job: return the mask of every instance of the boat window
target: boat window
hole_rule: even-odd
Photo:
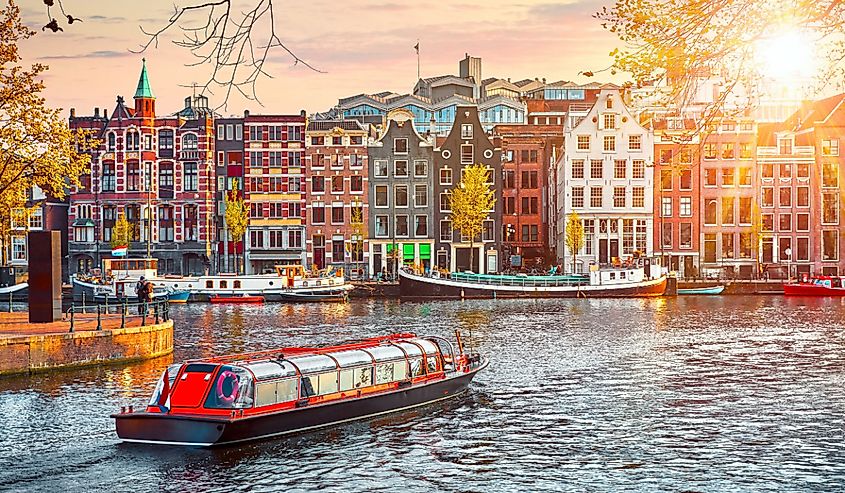
[[[205,405],[206,408],[245,408],[252,407],[254,390],[252,377],[249,371],[242,368],[231,366],[222,366],[209,392]]]
[[[609,272],[609,279],[611,280],[615,280],[616,278],[616,274],[615,272],[611,272],[610,274]]]
[[[620,279],[625,279],[626,277],[626,271],[625,273],[624,271],[619,273],[620,275]]]
[[[422,358],[415,358],[410,361],[411,376],[413,377],[420,376],[424,375],[424,369],[422,363]]]
[[[348,351],[343,351],[335,353],[331,353],[331,355],[338,363],[341,368],[346,368],[355,366],[359,366],[363,364],[372,364],[372,359],[369,353],[359,350],[350,350]]]
[[[438,371],[438,365],[437,358],[433,356],[431,356],[427,358],[427,373],[430,373]]]
[[[233,282],[233,288],[237,289],[241,288],[241,282],[240,280],[236,280],[234,281]]]
[[[394,380],[404,380],[407,378],[408,370],[408,365],[406,361],[399,361],[394,363],[393,362],[394,368],[393,372],[394,374]]]
[[[300,395],[301,398],[307,398],[316,395],[317,382],[318,382],[316,375],[312,376],[304,376],[301,378]]]
[[[223,280],[219,281],[219,287],[222,289],[224,289],[228,287],[228,284],[226,280]]]
[[[217,365],[213,364],[201,363],[193,363],[187,365],[185,369],[185,373],[209,373],[215,370]]]
[[[379,362],[388,361],[399,359],[405,359],[405,353],[400,348],[390,345],[391,346],[384,345],[386,346],[380,346],[373,348],[368,348],[366,351],[372,355],[375,360]]]
[[[331,372],[318,375],[319,387],[318,391],[319,395],[325,395],[338,392],[338,372]]]
[[[297,392],[296,379],[292,378],[287,379],[260,383],[256,385],[256,406],[264,406],[293,401],[297,398]]]
[[[372,385],[372,375],[373,369],[371,366],[369,367],[355,369],[354,374],[353,383],[355,388],[359,388],[366,387]]]
[[[375,384],[381,384],[390,382],[394,380],[394,365],[391,363],[386,363],[382,364],[375,365],[376,373],[376,377]]]
[[[206,288],[210,289],[213,288],[213,281],[209,280],[207,280],[206,283]]]
[[[339,391],[346,391],[350,390],[354,388],[353,382],[355,370],[351,369],[347,369],[340,372],[339,385]]]
[[[172,388],[182,364],[173,364],[168,367],[159,379],[148,405],[151,406],[155,406],[159,405],[159,401],[164,388],[164,376],[167,375],[169,388]],[[165,396],[165,402],[162,402],[163,405],[166,401],[167,396]]]

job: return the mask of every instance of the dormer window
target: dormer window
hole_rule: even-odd
[[[198,149],[198,140],[196,134],[185,134],[182,138],[182,150],[194,150]]]
[[[608,109],[612,109],[613,107],[613,101],[609,96],[606,101],[606,108]]]
[[[785,155],[792,154],[793,140],[790,138],[779,138],[778,141],[779,155]]]

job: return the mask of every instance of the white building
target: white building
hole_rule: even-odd
[[[614,258],[625,259],[637,252],[648,257],[653,253],[653,132],[640,125],[626,107],[618,90],[606,89],[600,93],[597,101],[588,114],[573,127],[567,124],[564,134],[564,152],[557,164],[557,252],[563,252],[561,257],[567,272],[572,272],[572,253],[565,245],[567,217],[575,211],[583,222],[586,242],[576,258],[575,272],[587,272],[591,263],[611,263]]]

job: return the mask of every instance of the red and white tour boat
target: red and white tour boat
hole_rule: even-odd
[[[466,391],[473,377],[488,364],[488,360],[475,353],[464,352],[460,336],[456,331],[457,348],[446,339],[434,336],[419,337],[410,333],[395,334],[323,348],[289,348],[191,361],[169,366],[162,375],[145,411],[133,411],[131,406],[114,415],[118,437],[127,442],[193,446],[227,445],[308,430],[403,410],[447,399]]]
[[[783,287],[785,295],[790,296],[845,296],[845,277],[837,276],[815,276],[806,281],[790,282],[784,283]]]

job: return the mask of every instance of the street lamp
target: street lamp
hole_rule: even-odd
[[[792,278],[791,271],[792,249],[788,246],[784,251],[784,252],[787,257],[787,278],[790,279]]]

